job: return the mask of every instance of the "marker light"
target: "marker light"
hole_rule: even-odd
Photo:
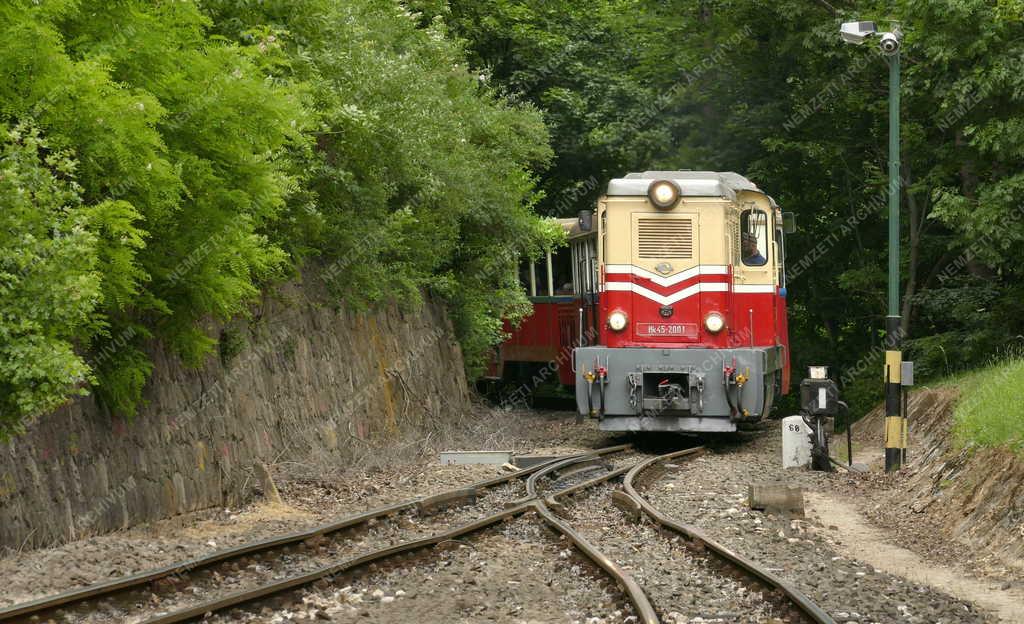
[[[725,325],[724,317],[719,312],[710,312],[705,318],[705,328],[711,333],[715,334],[721,331]]]
[[[670,208],[676,204],[680,195],[680,190],[676,184],[670,180],[661,180],[653,182],[649,187],[648,194],[649,199],[658,209],[666,209]]]
[[[622,331],[626,327],[628,319],[626,314],[620,310],[615,310],[608,315],[608,326],[615,331]]]

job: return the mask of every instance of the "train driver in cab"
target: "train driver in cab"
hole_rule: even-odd
[[[757,245],[758,243],[756,235],[749,232],[742,233],[742,259],[744,264],[748,266],[762,266],[766,264],[767,260],[760,252]]]

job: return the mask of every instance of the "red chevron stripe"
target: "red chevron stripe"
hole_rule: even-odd
[[[606,282],[614,282],[635,283],[661,295],[671,295],[695,284],[700,283],[728,283],[730,276],[717,274],[709,275],[699,275],[671,286],[661,286],[650,279],[630,274],[606,274],[605,277]]]

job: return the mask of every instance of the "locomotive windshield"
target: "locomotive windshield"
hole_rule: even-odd
[[[767,215],[763,210],[744,210],[741,215],[740,221],[741,237],[741,255],[744,266],[764,266],[767,262],[768,226]]]

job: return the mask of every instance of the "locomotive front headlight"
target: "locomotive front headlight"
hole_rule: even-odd
[[[627,315],[622,310],[615,310],[608,315],[608,326],[615,331],[622,331],[626,327],[628,319]]]
[[[680,195],[680,191],[677,185],[671,180],[661,180],[653,182],[649,187],[648,194],[649,199],[658,209],[665,209],[670,208],[676,204]]]
[[[723,316],[717,312],[710,312],[705,318],[705,327],[709,332],[714,334],[719,332],[725,327],[725,321]]]

